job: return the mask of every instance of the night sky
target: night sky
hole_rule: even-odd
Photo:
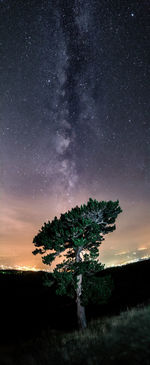
[[[149,15],[150,5],[149,0],[40,0],[0,0],[0,171],[0,266],[33,266],[37,268],[46,268],[41,262],[41,257],[31,255],[34,248],[32,240],[43,224],[71,208],[87,202],[90,197],[99,200],[119,200],[123,211],[116,221],[117,230],[107,236],[100,249],[100,260],[107,265],[118,264],[144,257],[150,256],[150,151],[149,94]]]

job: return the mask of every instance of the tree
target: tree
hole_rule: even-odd
[[[105,267],[98,262],[99,252],[99,246],[104,239],[104,235],[115,230],[115,221],[118,215],[122,211],[119,205],[119,201],[103,201],[99,202],[90,198],[86,205],[77,206],[66,213],[62,214],[59,219],[56,217],[50,222],[44,224],[38,234],[34,237],[33,242],[36,248],[33,252],[34,255],[39,254],[43,255],[42,260],[44,264],[51,265],[57,256],[60,257],[61,262],[57,264],[53,272],[53,276],[57,281],[58,285],[56,293],[63,295],[68,293],[71,288],[71,294],[76,293],[77,313],[79,327],[83,329],[87,327],[86,322],[85,310],[82,299],[83,289],[85,282],[89,283],[91,276]],[[64,257],[62,262],[62,253]]]

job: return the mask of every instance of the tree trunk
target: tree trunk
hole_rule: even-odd
[[[77,278],[78,282],[77,287],[77,300],[76,298],[77,306],[77,311],[78,325],[80,329],[85,329],[87,327],[85,311],[85,307],[81,305],[81,299],[82,283],[82,274],[78,275]]]
[[[77,313],[78,325],[80,329],[85,329],[87,326],[85,311],[85,307],[81,305],[81,301],[82,285],[82,274],[81,274],[77,276],[77,288],[76,292],[77,296],[76,298],[77,308]],[[76,254],[76,262],[80,262],[82,260],[80,256],[80,252],[82,251],[82,247],[79,247]]]

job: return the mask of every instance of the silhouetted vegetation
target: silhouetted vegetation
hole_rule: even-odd
[[[141,362],[145,353],[145,360],[144,365],[148,364],[147,359],[149,352],[148,340],[149,342],[150,315],[148,307],[150,302],[149,276],[150,268],[150,260],[145,260],[140,262],[129,264],[125,266],[105,269],[99,273],[100,277],[111,275],[114,283],[114,288],[107,304],[99,304],[89,303],[86,309],[87,318],[90,324],[84,335],[77,331],[76,307],[73,300],[65,296],[59,297],[55,294],[55,285],[49,288],[43,285],[45,278],[45,272],[40,272],[0,271],[1,305],[1,336],[0,353],[1,365],[47,365],[49,361],[57,364],[59,359],[61,364],[78,363],[82,363],[86,351],[87,353],[84,362],[87,364],[95,364],[103,358],[103,364],[113,363],[119,355],[119,361],[125,361],[131,357],[133,361],[133,364],[138,363],[136,354],[139,346],[138,356]],[[142,306],[137,311],[132,309],[138,305]],[[80,358],[76,353],[78,349]],[[120,315],[123,311],[128,312]],[[108,352],[110,356],[108,362]]]

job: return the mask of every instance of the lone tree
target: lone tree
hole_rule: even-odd
[[[41,257],[44,264],[51,265],[57,256],[61,257],[60,262],[62,263],[57,264],[53,272],[53,275],[58,284],[56,293],[61,295],[68,294],[70,287],[76,293],[77,313],[79,327],[83,329],[87,327],[86,322],[85,309],[83,303],[82,296],[85,286],[85,292],[89,284],[91,276],[105,267],[98,262],[99,251],[99,246],[104,239],[104,235],[115,230],[116,227],[114,223],[118,215],[122,211],[119,205],[119,201],[103,201],[99,202],[90,198],[87,205],[77,206],[66,213],[62,214],[59,219],[56,217],[50,222],[44,224],[38,234],[34,237],[33,242],[36,248],[33,252],[34,255],[39,254],[47,254]],[[62,262],[62,254],[65,258]],[[92,286],[94,285],[95,277]]]

